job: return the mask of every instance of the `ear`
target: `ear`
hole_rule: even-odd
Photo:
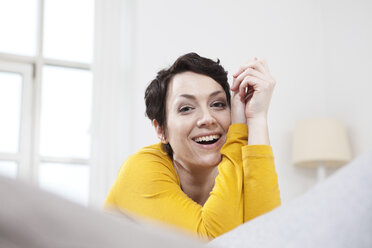
[[[153,121],[153,125],[155,129],[157,136],[159,139],[163,144],[168,144],[168,141],[167,141],[163,132],[163,129],[159,126],[158,122],[154,119]]]

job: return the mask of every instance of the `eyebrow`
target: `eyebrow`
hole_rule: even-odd
[[[185,97],[183,98],[191,99],[195,100],[197,98],[193,95],[187,94],[184,94],[180,95],[180,97]],[[223,91],[219,91],[221,90],[217,91],[216,91],[210,94],[209,97],[213,97],[221,93],[223,93]]]

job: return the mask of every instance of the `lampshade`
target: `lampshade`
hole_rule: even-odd
[[[341,166],[350,161],[352,157],[351,154],[350,146],[346,130],[343,124],[338,119],[320,118],[315,118],[313,119],[301,120],[296,123],[294,134],[293,147],[293,163],[298,166],[315,167],[321,162],[325,166]]]

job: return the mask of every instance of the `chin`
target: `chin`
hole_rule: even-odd
[[[219,152],[218,154],[213,154],[213,155],[211,154],[207,156],[203,159],[202,158],[201,164],[203,164],[203,166],[208,167],[213,167],[218,166],[218,165],[222,160],[222,156]]]

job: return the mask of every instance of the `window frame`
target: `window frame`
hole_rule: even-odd
[[[41,163],[65,163],[73,165],[78,164],[87,166],[91,169],[91,156],[87,159],[67,157],[55,157],[41,156],[40,151],[41,105],[42,73],[43,67],[48,65],[53,66],[77,69],[90,71],[94,77],[92,66],[93,61],[90,63],[84,63],[71,61],[46,58],[43,56],[44,12],[45,0],[38,0],[37,23],[37,33],[36,52],[35,56],[20,55],[0,52],[0,65],[2,64],[7,68],[23,75],[28,75],[27,82],[22,85],[21,123],[20,138],[22,141],[20,144],[19,155],[0,153],[0,160],[18,161],[17,177],[30,181],[39,187],[39,167]],[[91,187],[89,187],[89,200],[91,197]],[[92,112],[94,98],[91,103],[91,110]],[[96,2],[93,0],[93,5]],[[91,83],[93,84],[94,78]]]
[[[33,66],[33,80],[32,88],[35,98],[32,103],[32,108],[35,109],[33,125],[32,138],[39,137],[40,103],[40,86],[41,72],[43,63],[90,70],[93,74],[92,118],[91,123],[91,150],[89,163],[90,173],[90,185],[89,206],[101,209],[108,193],[124,160],[135,151],[133,144],[135,138],[133,133],[134,123],[130,121],[138,114],[133,107],[135,101],[133,92],[137,91],[136,80],[136,55],[137,51],[136,22],[137,4],[136,0],[94,0],[94,45],[93,60],[91,64],[78,63],[45,59],[35,56],[23,56],[11,54],[0,53],[0,60],[27,63]],[[41,55],[42,42],[43,0],[39,0],[39,14],[38,29],[37,55]],[[39,164],[37,142],[32,152],[33,157],[30,163]],[[38,185],[38,171],[36,167],[32,175],[34,183]]]
[[[0,160],[5,161],[12,161],[17,163],[17,177],[25,179],[30,179],[30,174],[31,166],[27,165],[31,158],[31,146],[29,145],[31,141],[32,124],[32,66],[28,64],[17,63],[5,61],[0,61],[0,71],[5,72],[20,74],[22,76],[21,95],[21,100],[20,109],[21,107],[20,119],[18,149],[17,153],[8,153],[0,152]]]

